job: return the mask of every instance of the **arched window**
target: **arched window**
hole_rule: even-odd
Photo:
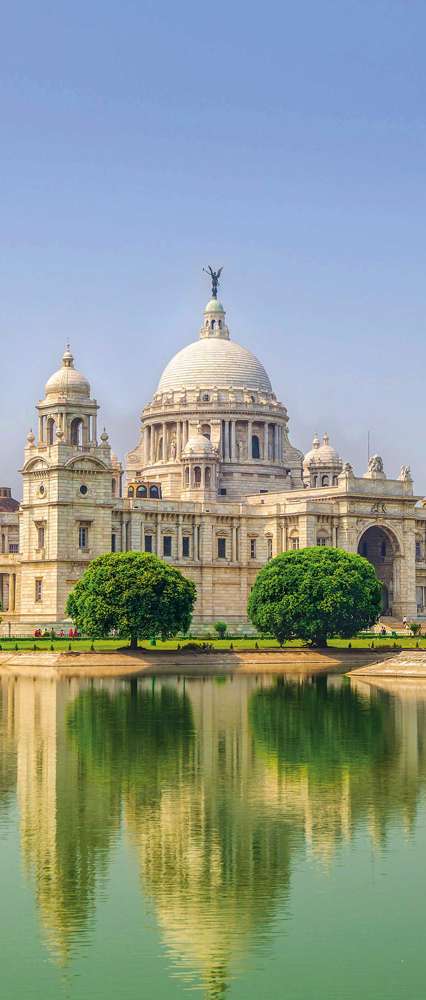
[[[290,536],[289,542],[290,546],[290,549],[294,550],[298,550],[299,548],[299,536],[297,532],[293,532]]]
[[[315,475],[313,477],[313,486],[314,488],[317,487],[318,483],[318,477],[319,476]]]
[[[49,417],[47,421],[47,441],[48,445],[53,445],[55,440],[55,436],[56,426],[54,418]]]
[[[222,325],[222,322],[219,318],[218,323],[218,325],[221,330]]]
[[[160,437],[158,443],[158,459],[159,461],[163,459],[163,439],[164,438]]]
[[[323,533],[317,536],[317,545],[320,546],[327,546],[329,543],[329,539],[327,535]]]
[[[337,475],[334,475],[332,480],[332,484],[333,486],[337,486],[338,484],[338,479]]]
[[[267,540],[267,557],[268,561],[272,559],[273,552],[272,547],[272,538],[268,537]]]
[[[422,543],[420,538],[416,538],[415,543],[415,557],[416,561],[422,561]]]
[[[201,468],[195,465],[194,470],[194,483],[195,487],[200,487],[201,485]]]
[[[387,553],[387,549],[386,542],[384,539],[381,543],[381,555],[382,559],[385,559]]]
[[[211,329],[213,330],[215,327],[215,322],[214,318],[211,322]]]
[[[205,488],[209,488],[211,484],[211,469],[208,465],[205,469]]]
[[[72,445],[77,446],[82,446],[82,440],[83,422],[81,418],[77,417],[71,421],[70,430],[70,440]]]
[[[145,485],[139,485],[136,490],[136,497],[143,498],[147,497],[147,489]]]
[[[156,499],[160,499],[160,494],[159,487],[156,485],[152,485],[150,488],[149,492],[150,498]]]
[[[202,424],[201,427],[201,432],[203,436],[210,440],[211,434],[211,428],[209,424]]]
[[[185,486],[188,487],[189,487],[189,483],[190,471],[188,466],[186,466],[185,471]]]
[[[252,435],[251,449],[252,459],[260,459],[260,443],[258,435]]]
[[[129,498],[133,498],[134,496],[134,490],[133,486],[129,486],[128,489],[128,494],[127,494]]]
[[[116,480],[113,478],[111,482],[112,496],[114,497],[116,496],[117,488]]]
[[[329,485],[329,476],[327,475],[323,475],[322,478],[322,486],[324,487],[328,487]]]

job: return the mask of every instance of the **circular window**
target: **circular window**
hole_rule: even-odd
[[[45,487],[42,483],[39,488],[39,493],[42,497],[45,493]]]
[[[88,491],[88,487],[84,484],[83,483],[80,487],[80,492],[82,495],[86,495]]]

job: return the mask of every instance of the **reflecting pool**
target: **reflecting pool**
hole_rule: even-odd
[[[390,682],[370,684],[331,675],[327,677],[174,678],[94,681],[10,678],[0,680],[0,892],[1,995],[12,1000],[87,1000],[132,1000],[189,997],[270,1000],[418,1000],[425,995],[426,858],[426,685]]]

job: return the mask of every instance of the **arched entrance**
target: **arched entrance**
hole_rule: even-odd
[[[390,532],[381,527],[375,525],[368,528],[360,538],[358,546],[358,553],[368,559],[374,567],[382,586],[382,614],[392,614],[392,607],[395,599],[394,582],[394,567],[397,544]]]

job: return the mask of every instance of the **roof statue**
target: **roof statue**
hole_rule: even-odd
[[[402,465],[401,468],[399,476],[399,480],[402,481],[410,482],[412,481],[411,470],[409,465]]]
[[[368,466],[368,470],[371,472],[376,472],[383,473],[384,470],[383,465],[383,461],[381,457],[376,455],[369,457]]]
[[[210,275],[212,283],[212,298],[216,299],[217,295],[219,280],[223,267],[220,267],[216,272],[212,268],[210,264],[207,269],[203,268],[204,272]]]

